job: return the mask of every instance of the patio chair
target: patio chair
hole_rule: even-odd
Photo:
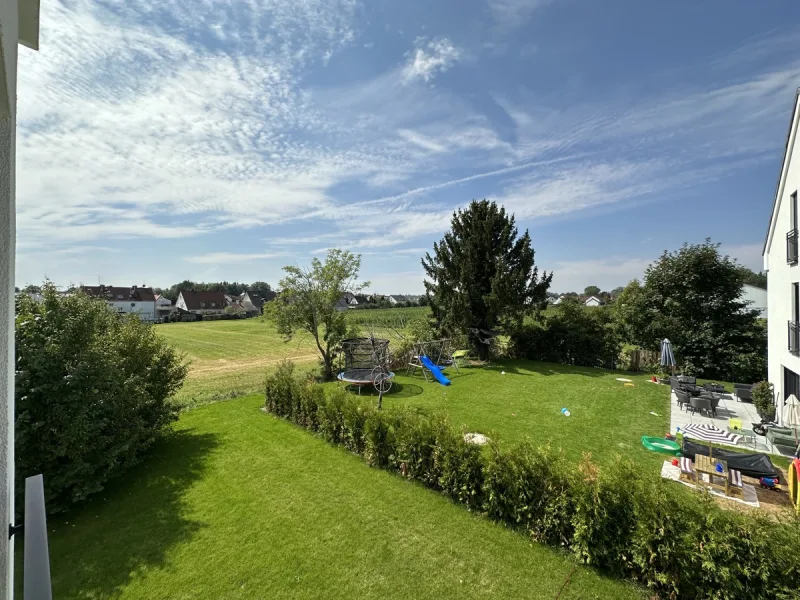
[[[712,404],[710,399],[706,397],[690,397],[690,408],[692,409],[692,413],[699,411],[706,411],[713,414],[713,409]]]
[[[750,387],[746,388],[743,387],[735,389],[734,394],[737,400],[741,402],[752,403],[752,391]]]
[[[676,390],[675,392],[677,400],[678,405],[681,410],[688,404],[690,403],[690,396],[687,392],[680,390]]]

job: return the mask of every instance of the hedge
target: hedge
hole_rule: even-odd
[[[631,461],[621,460],[605,470],[597,467],[587,455],[579,465],[572,464],[550,446],[536,447],[527,442],[502,452],[498,444],[492,442],[485,452],[478,446],[467,443],[442,414],[431,415],[411,408],[377,410],[374,403],[338,389],[328,395],[320,385],[295,377],[292,363],[282,363],[266,380],[266,406],[267,410],[363,457],[367,463],[421,483],[474,510],[531,536],[537,541],[566,550],[579,561],[613,575],[635,581],[663,597],[723,599],[797,598],[800,580],[800,521],[790,516],[779,522],[757,513],[742,513],[720,509],[707,495],[692,492],[654,476],[641,475]]]

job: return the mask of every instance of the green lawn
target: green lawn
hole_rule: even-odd
[[[549,442],[563,449],[568,457],[578,461],[586,451],[601,463],[607,463],[622,455],[656,468],[663,462],[664,456],[645,450],[641,444],[641,435],[665,436],[669,429],[669,388],[648,382],[649,376],[531,361],[498,361],[495,365],[482,368],[462,368],[460,373],[447,369],[452,384],[446,388],[435,382],[425,382],[421,376],[411,378],[402,373],[397,375],[394,390],[384,398],[384,406],[407,404],[434,410],[443,409],[448,413],[454,426],[498,438],[505,444],[518,442],[528,436],[537,446]],[[617,377],[631,378],[635,387],[626,387]],[[565,407],[572,413],[568,418],[559,412]]]
[[[575,564],[554,550],[530,543],[527,538],[470,513],[437,494],[382,471],[369,468],[359,459],[259,410],[263,398],[256,396],[206,406],[183,414],[171,439],[159,445],[140,466],[83,508],[49,522],[54,598],[224,599],[233,598],[554,598]],[[626,583],[606,579],[585,568],[578,568],[560,598],[638,598],[641,592]],[[573,428],[581,424],[581,409],[577,405]],[[465,375],[454,387],[480,377]]]

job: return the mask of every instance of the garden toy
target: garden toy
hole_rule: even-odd
[[[354,386],[358,388],[360,396],[361,388],[365,385],[373,385],[381,396],[390,389],[395,374],[388,369],[389,361],[389,340],[370,337],[368,338],[355,338],[343,340],[341,346],[340,361],[344,358],[344,365],[340,365],[340,372],[336,378],[347,387]]]
[[[414,375],[417,368],[421,369],[424,377],[427,382],[427,376],[426,369],[422,364],[421,357],[426,356],[430,357],[431,361],[442,370],[447,367],[453,366],[458,373],[459,369],[459,361],[456,357],[457,354],[459,359],[465,356],[466,351],[461,351],[453,352],[450,338],[429,341],[417,342],[413,345],[412,356],[407,368],[407,375]]]
[[[776,478],[762,477],[759,481],[761,487],[767,489],[775,491],[779,491],[780,489],[779,480]]]
[[[422,364],[433,376],[440,384],[445,386],[450,385],[450,381],[435,364],[431,361],[429,357],[423,355],[419,357]]]
[[[677,457],[681,456],[680,445],[676,442],[656,437],[646,436],[642,436],[641,440],[644,447],[649,450],[652,451]]]
[[[800,513],[800,488],[798,478],[800,474],[800,459],[795,458],[790,465],[788,472],[788,485],[790,500],[795,507],[796,511]]]

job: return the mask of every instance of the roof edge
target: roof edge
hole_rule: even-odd
[[[798,101],[800,98],[800,87],[798,87],[795,92],[794,102],[785,144],[785,146],[777,181],[769,223],[762,252],[762,257],[765,256],[770,239],[774,226],[776,211],[778,207],[781,188],[781,183],[784,177],[784,173],[788,167],[787,160],[792,133],[795,127],[800,111],[798,111]]]

